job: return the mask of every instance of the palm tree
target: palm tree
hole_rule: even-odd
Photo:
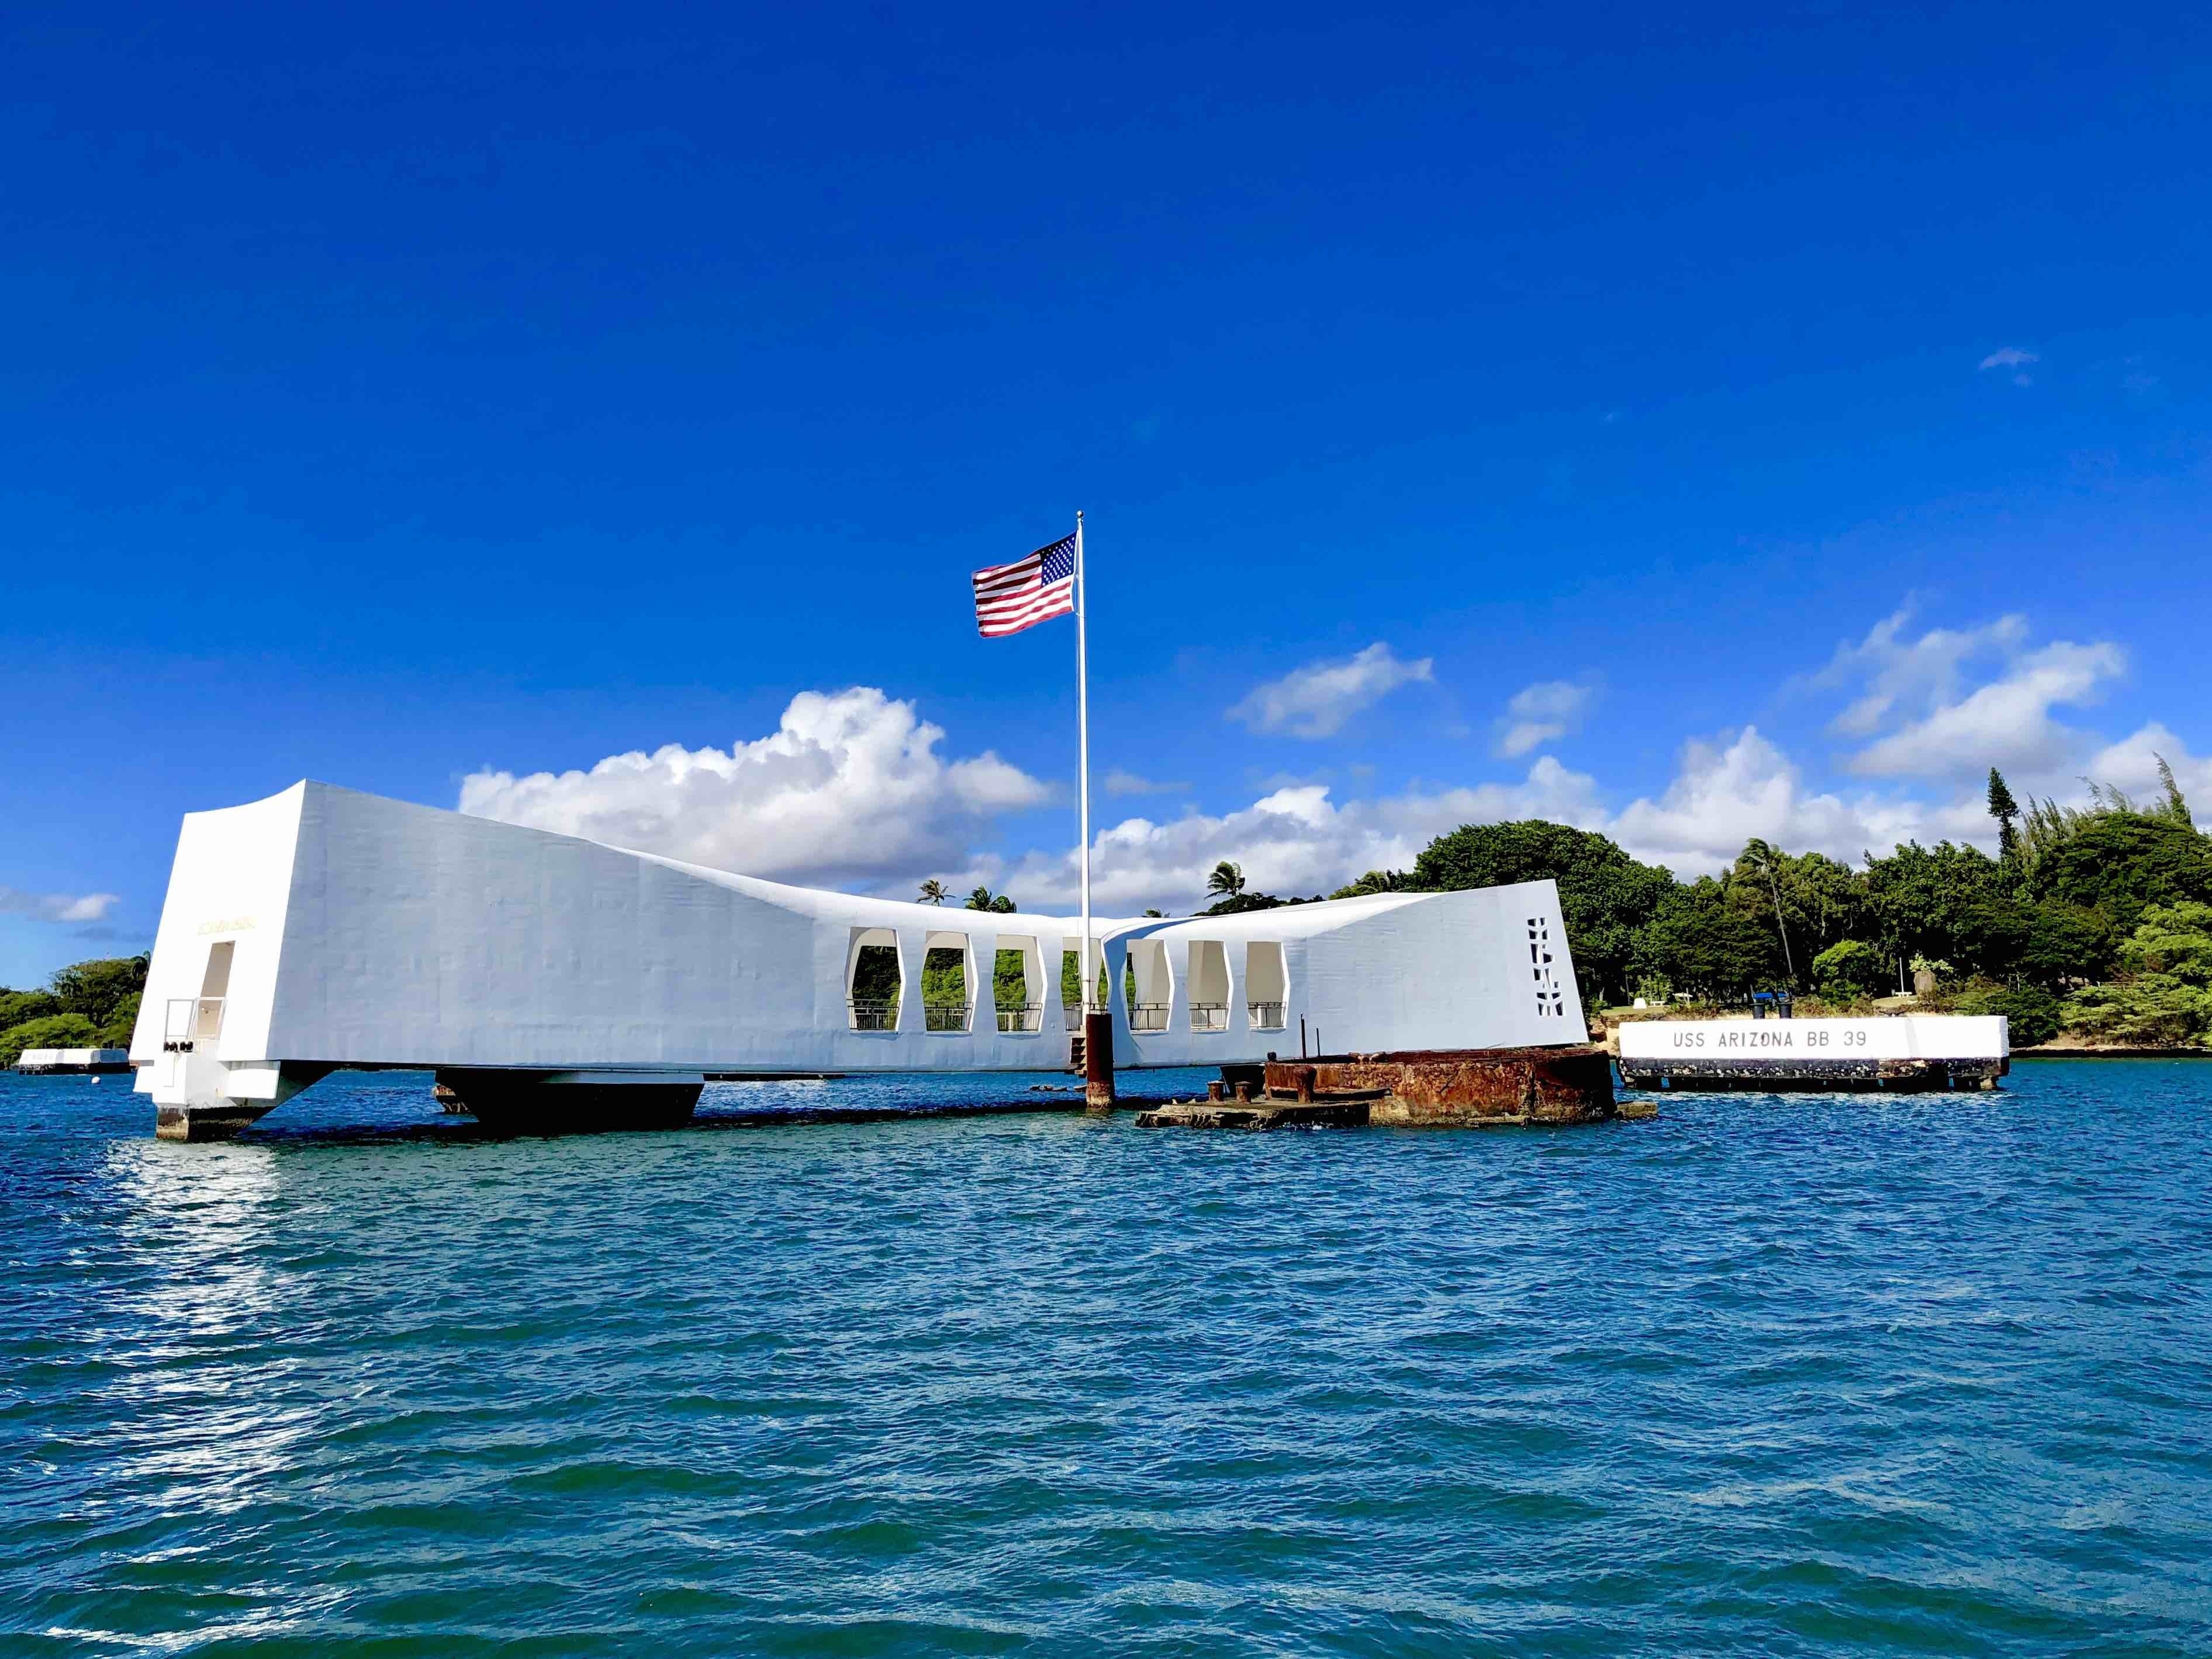
[[[1206,878],[1207,894],[1222,898],[1233,899],[1242,895],[1246,886],[1246,879],[1238,863],[1225,860],[1218,863]]]
[[[1785,961],[1785,971],[1790,981],[1795,983],[1795,971],[1778,887],[1778,871],[1784,854],[1762,839],[1754,837],[1747,842],[1739,863],[1747,872],[1755,873],[1762,872],[1767,876]]]
[[[979,884],[972,890],[966,902],[965,908],[969,910],[1000,914],[1014,914],[1018,908],[1015,903],[1008,896],[993,894],[987,885]]]
[[[927,904],[941,905],[949,895],[944,883],[937,878],[931,877],[920,884],[919,902]]]

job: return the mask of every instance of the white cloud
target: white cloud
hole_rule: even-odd
[[[1203,904],[1205,874],[1224,857],[1240,863],[1254,889],[1291,896],[1328,892],[1372,868],[1408,868],[1430,841],[1465,823],[1540,817],[1607,833],[1638,858],[1668,866],[1686,879],[1727,867],[1750,836],[1763,836],[1793,850],[1818,850],[1849,862],[1908,838],[1991,840],[1994,832],[1978,796],[1967,792],[1941,805],[1868,794],[1853,799],[1808,789],[1797,768],[1757,730],[1750,728],[1720,741],[1687,744],[1677,776],[1659,799],[1639,798],[1616,814],[1605,811],[1594,779],[1542,757],[1521,781],[1338,802],[1322,783],[1285,784],[1241,810],[1218,815],[1194,812],[1165,823],[1134,817],[1097,834],[1093,844],[1094,896],[1102,911],[1130,915],[1149,905],[1184,914]],[[954,884],[981,881],[1014,895],[1026,909],[1065,910],[1077,902],[1076,857],[1035,851],[1017,860],[981,860]]]
[[[1817,851],[1854,862],[1864,850],[1884,851],[1902,839],[1986,835],[1991,829],[1979,806],[1966,798],[1938,808],[1911,800],[1863,796],[1849,801],[1834,793],[1808,792],[1799,769],[1754,727],[1747,727],[1723,744],[1696,741],[1686,744],[1678,775],[1657,800],[1638,799],[1604,827],[1638,858],[1666,865],[1685,876],[1711,872],[1732,862],[1747,839],[1757,836],[1794,851]]]
[[[1147,779],[1117,767],[1108,773],[1102,785],[1105,793],[1113,796],[1123,796],[1182,793],[1189,791],[1190,784],[1182,781],[1158,781]]]
[[[1979,370],[2016,368],[2040,361],[2038,354],[2018,348],[2008,346],[1991,352],[1977,365]]]
[[[2127,737],[2106,745],[2089,758],[2081,771],[2085,777],[2117,787],[2142,805],[2160,798],[2161,786],[2157,772],[2157,761],[2162,757],[2172,768],[2177,783],[2199,825],[2212,824],[2212,757],[2193,756],[2186,743],[2160,722],[2150,722]]]
[[[1194,812],[1165,823],[1133,817],[1097,834],[1093,845],[1095,901],[1102,909],[1132,914],[1149,905],[1184,913],[1205,902],[1205,875],[1223,858],[1240,863],[1253,890],[1298,896],[1327,892],[1372,868],[1407,868],[1431,840],[1465,823],[1534,817],[1595,825],[1603,818],[1592,780],[1546,757],[1536,762],[1523,781],[1336,803],[1328,785],[1304,782],[1276,788],[1249,806],[1218,816]],[[1077,896],[1076,857],[1072,847],[1065,854],[1035,852],[1013,863],[986,861],[977,868],[1030,909],[1073,907]]]
[[[1863,775],[1903,781],[1839,789],[1811,785],[1794,760],[1755,727],[1686,744],[1668,787],[1611,811],[1594,779],[1543,756],[1518,780],[1339,799],[1327,782],[1291,775],[1251,787],[1257,798],[1233,811],[1123,818],[1094,840],[1095,898],[1102,913],[1187,912],[1203,903],[1205,873],[1224,857],[1242,863],[1253,888],[1291,896],[1328,891],[1371,868],[1408,868],[1431,840],[1464,823],[1540,817],[1607,833],[1632,854],[1692,877],[1725,867],[1751,836],[1852,861],[1905,839],[1993,841],[1980,783],[1990,763],[2005,767],[2016,790],[2078,797],[2081,773],[2145,797],[2155,793],[2154,752],[2172,761],[2184,789],[2212,817],[2212,763],[2157,723],[2111,743],[2057,723],[2051,710],[2087,700],[2125,665],[2117,645],[2062,641],[2032,648],[2019,617],[1911,636],[1903,611],[1840,650],[1815,681],[1855,696],[1837,727],[1867,741],[1850,763]],[[1013,896],[1026,911],[1074,909],[1078,860],[1072,845],[1005,856],[983,850],[1003,815],[1045,802],[1046,786],[989,753],[955,761],[939,755],[944,732],[878,690],[794,696],[775,734],[724,750],[675,746],[610,757],[589,770],[519,776],[487,769],[464,781],[462,810],[753,873],[906,894],[919,876],[937,875],[958,891],[981,882]],[[1588,706],[1589,689],[1556,682],[1529,687],[1508,708],[1522,725],[1568,725]],[[0,909],[32,909],[58,920],[94,921],[114,896],[37,897],[0,892]],[[1109,794],[1182,789],[1119,771],[1104,780]]]
[[[1286,731],[1291,735],[1307,738],[1326,738],[1338,732],[1352,717],[1404,684],[1432,682],[1432,658],[1408,661],[1397,658],[1388,643],[1377,641],[1347,659],[1312,663],[1259,686],[1228,712],[1228,718],[1242,720],[1261,733]]]
[[[2128,667],[2125,652],[2112,641],[2058,641],[2031,647],[2026,618],[2010,614],[1966,629],[1931,629],[1915,637],[1907,631],[1912,611],[1909,604],[1875,624],[1861,641],[1842,645],[1809,684],[1824,689],[1852,688],[1856,693],[1828,728],[1840,736],[1869,740],[1846,763],[1856,775],[1969,780],[1994,765],[2021,773],[2021,781],[2042,787],[2077,769],[2096,739],[2055,719],[2053,709],[2091,703]]]
[[[1909,604],[1875,624],[1858,644],[1840,644],[1827,666],[1812,678],[1813,685],[1828,687],[1863,680],[1864,691],[1831,724],[1831,730],[1851,737],[1870,736],[1901,704],[1916,713],[1929,714],[1960,696],[1966,665],[1986,656],[2005,657],[2017,653],[2025,643],[2028,629],[2024,617],[2010,614],[1978,628],[1960,630],[1932,629],[1916,640],[1904,637],[1912,613]]]
[[[825,884],[905,881],[966,860],[970,839],[1002,812],[1038,805],[1050,797],[1046,786],[991,753],[949,762],[936,752],[944,731],[916,718],[914,705],[869,687],[830,693],[805,692],[791,699],[775,734],[724,750],[674,745],[605,757],[587,771],[526,775],[486,769],[462,781],[460,811],[755,875]]]
[[[1496,752],[1504,757],[1518,758],[1541,744],[1577,731],[1596,694],[1595,686],[1565,681],[1547,681],[1528,685],[1509,700],[1506,716],[1497,722]]]
[[[26,915],[47,921],[61,923],[97,922],[104,919],[120,898],[117,894],[100,892],[82,895],[59,893],[33,894],[0,885],[0,913]]]
[[[2051,708],[2093,702],[2107,682],[2126,672],[2126,654],[2114,643],[2058,641],[2016,657],[2001,678],[1872,743],[1851,757],[1849,769],[1858,775],[1965,779],[1981,775],[1992,765],[2039,775],[2063,768],[2084,753],[2092,738],[2052,719]]]

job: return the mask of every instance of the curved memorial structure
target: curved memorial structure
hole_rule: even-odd
[[[1063,916],[973,912],[810,890],[305,781],[265,800],[185,817],[130,1057],[165,1137],[203,1139],[236,1131],[335,1068],[423,1068],[483,1119],[517,1127],[682,1121],[707,1078],[826,1073],[1059,1070],[1069,1066],[1075,1014],[1060,1000],[1062,953],[1077,951],[1080,922]],[[1114,1054],[1123,1066],[1212,1065],[1328,1046],[1335,1052],[1580,1044],[1586,1034],[1555,889],[1549,881],[1444,895],[1385,894],[1227,916],[1095,921],[1110,996]],[[935,973],[925,998],[924,962],[960,963],[960,974]]]

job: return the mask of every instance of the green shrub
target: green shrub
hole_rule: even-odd
[[[2066,1027],[2114,1043],[2145,1047],[2200,1047],[2212,1027],[2212,993],[2164,974],[2139,974],[2121,983],[2086,988],[2065,1002],[2063,1015]]]
[[[1891,986],[1893,969],[1885,952],[1871,944],[1847,938],[1821,951],[1813,961],[1813,977],[1823,998],[1840,1001],[1881,995]]]
[[[2008,1019],[2009,1040],[2014,1048],[2033,1046],[2051,1041],[2063,1027],[2063,1009],[2058,999],[2048,992],[2032,987],[1972,989],[1958,997],[1955,1011],[1960,1014],[2002,1016]]]
[[[25,1023],[67,1012],[59,998],[45,990],[0,992],[0,1033]]]

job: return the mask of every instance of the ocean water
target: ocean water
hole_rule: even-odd
[[[913,1079],[714,1089],[690,1133],[496,1142],[434,1114],[423,1075],[331,1079],[232,1146],[167,1146],[121,1080],[0,1080],[0,1653],[426,1654],[2202,1654],[2212,1650],[2212,1065],[2024,1063],[1999,1095],[1904,1099],[1665,1096],[1656,1121],[1551,1131],[1164,1133],[1075,1115],[782,1122],[779,1110],[1018,1096],[1022,1083]]]

